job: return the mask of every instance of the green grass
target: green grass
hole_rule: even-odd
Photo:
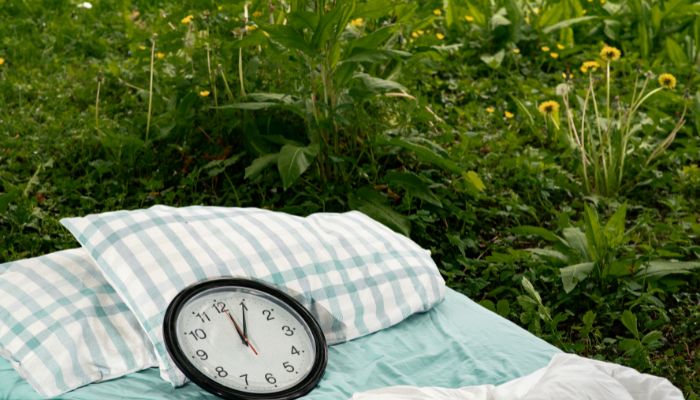
[[[406,1],[342,2],[321,12],[304,14],[302,1],[289,2],[297,13],[283,16],[283,9],[261,1],[250,3],[247,33],[243,28],[243,3],[111,1],[85,9],[63,2],[33,0],[0,4],[0,167],[0,261],[16,260],[78,245],[58,223],[60,218],[110,210],[147,207],[154,204],[185,205],[197,204],[264,207],[299,214],[360,209],[430,249],[449,285],[567,351],[616,362],[671,379],[692,400],[700,395],[700,275],[697,268],[652,278],[642,274],[650,261],[673,260],[695,265],[700,257],[700,156],[698,71],[699,9],[687,0],[668,10],[664,2],[588,2],[454,1],[414,2]],[[547,100],[561,101],[555,90],[572,72],[576,93],[583,97],[587,78],[579,69],[583,61],[596,59],[603,43],[619,47],[624,55],[614,65],[612,104],[628,105],[637,72],[672,73],[679,79],[676,89],[661,91],[638,110],[622,183],[612,194],[585,188],[579,155],[567,140],[563,106],[557,120],[541,116],[536,106]],[[688,106],[685,122],[666,151],[648,166],[643,163]],[[591,261],[592,270],[578,276],[573,289],[562,282],[562,267]],[[565,246],[558,240],[579,230],[581,246]],[[151,45],[156,52],[151,70]]]

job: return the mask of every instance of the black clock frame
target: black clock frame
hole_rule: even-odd
[[[170,356],[176,365],[191,381],[207,391],[225,399],[236,400],[258,400],[262,399],[277,400],[291,400],[307,394],[314,389],[324,374],[328,358],[328,350],[325,337],[319,324],[309,311],[294,298],[269,284],[254,280],[243,278],[220,277],[206,280],[190,285],[177,294],[168,307],[164,316],[163,335],[166,348]],[[204,291],[216,288],[225,288],[227,287],[242,287],[257,290],[268,294],[278,299],[287,305],[301,317],[308,327],[316,346],[316,353],[314,363],[309,374],[300,382],[296,385],[278,392],[270,392],[258,394],[232,389],[213,380],[194,367],[179,345],[176,332],[176,322],[182,308],[192,297]]]

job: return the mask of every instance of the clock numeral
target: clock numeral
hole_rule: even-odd
[[[216,373],[217,371],[218,376],[223,378],[224,377],[228,376],[228,372],[221,366],[219,366],[215,368]]]
[[[197,313],[195,314],[201,321],[203,323],[210,321],[211,321],[209,317],[206,313],[207,312],[203,312],[201,313]]]
[[[282,328],[283,331],[286,336],[293,336],[294,334],[294,330],[288,326],[284,325]]]
[[[273,384],[277,383],[276,382],[276,378],[275,378],[272,373],[268,373],[266,374],[265,375],[265,379],[266,379],[268,383]]]
[[[225,303],[223,302],[217,302],[212,305],[212,306],[219,314],[222,313],[229,312]]]
[[[186,334],[188,334],[192,336],[195,340],[204,339],[207,337],[206,332],[203,330],[198,328],[192,331],[187,332]]]
[[[295,369],[293,365],[292,365],[287,361],[282,364],[286,371],[290,373],[295,371]]]
[[[269,310],[264,310],[263,309],[262,314],[266,316],[266,320],[269,321],[275,319],[275,318],[271,316],[273,310],[271,309]]]
[[[208,358],[208,354],[203,350],[198,350],[197,349],[196,354],[200,359],[201,360],[207,360]]]
[[[298,349],[297,350],[295,346],[292,346],[291,350],[291,354],[296,355],[300,355],[300,353]]]
[[[246,387],[249,383],[248,382],[248,374],[243,374],[239,376],[239,377],[244,379]]]

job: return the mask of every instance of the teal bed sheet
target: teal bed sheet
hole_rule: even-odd
[[[356,340],[330,347],[328,366],[322,381],[305,399],[348,399],[353,393],[394,385],[457,387],[489,383],[498,384],[527,374],[547,365],[552,356],[561,351],[505,319],[485,309],[463,295],[448,288],[445,300],[428,312],[415,315],[392,327]],[[62,395],[61,399],[100,400],[123,399],[163,400],[168,399],[212,399],[216,398],[190,383],[176,390],[160,378],[157,369],[153,368],[110,381],[92,384]],[[41,398],[14,370],[6,360],[0,358],[0,399],[32,400]]]

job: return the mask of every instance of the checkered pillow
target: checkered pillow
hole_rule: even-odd
[[[160,365],[162,377],[175,385],[183,384],[185,377],[174,365],[167,354],[162,337],[163,315],[169,303],[179,291],[191,284],[210,277],[229,276],[254,277],[308,297],[308,303],[318,304],[340,323],[333,326],[343,331],[326,331],[329,343],[352,339],[394,325],[414,313],[428,310],[444,298],[444,282],[428,252],[407,238],[394,232],[359,212],[339,214],[321,213],[304,218],[256,208],[229,208],[196,206],[183,208],[156,206],[146,210],[121,211],[68,219],[61,221],[90,253],[107,279],[130,307],[153,342]]]
[[[104,278],[84,249],[74,249],[0,265],[0,355],[8,359],[19,373],[43,396],[52,397],[90,383],[116,378],[132,372],[157,365],[151,344],[131,312]]]

